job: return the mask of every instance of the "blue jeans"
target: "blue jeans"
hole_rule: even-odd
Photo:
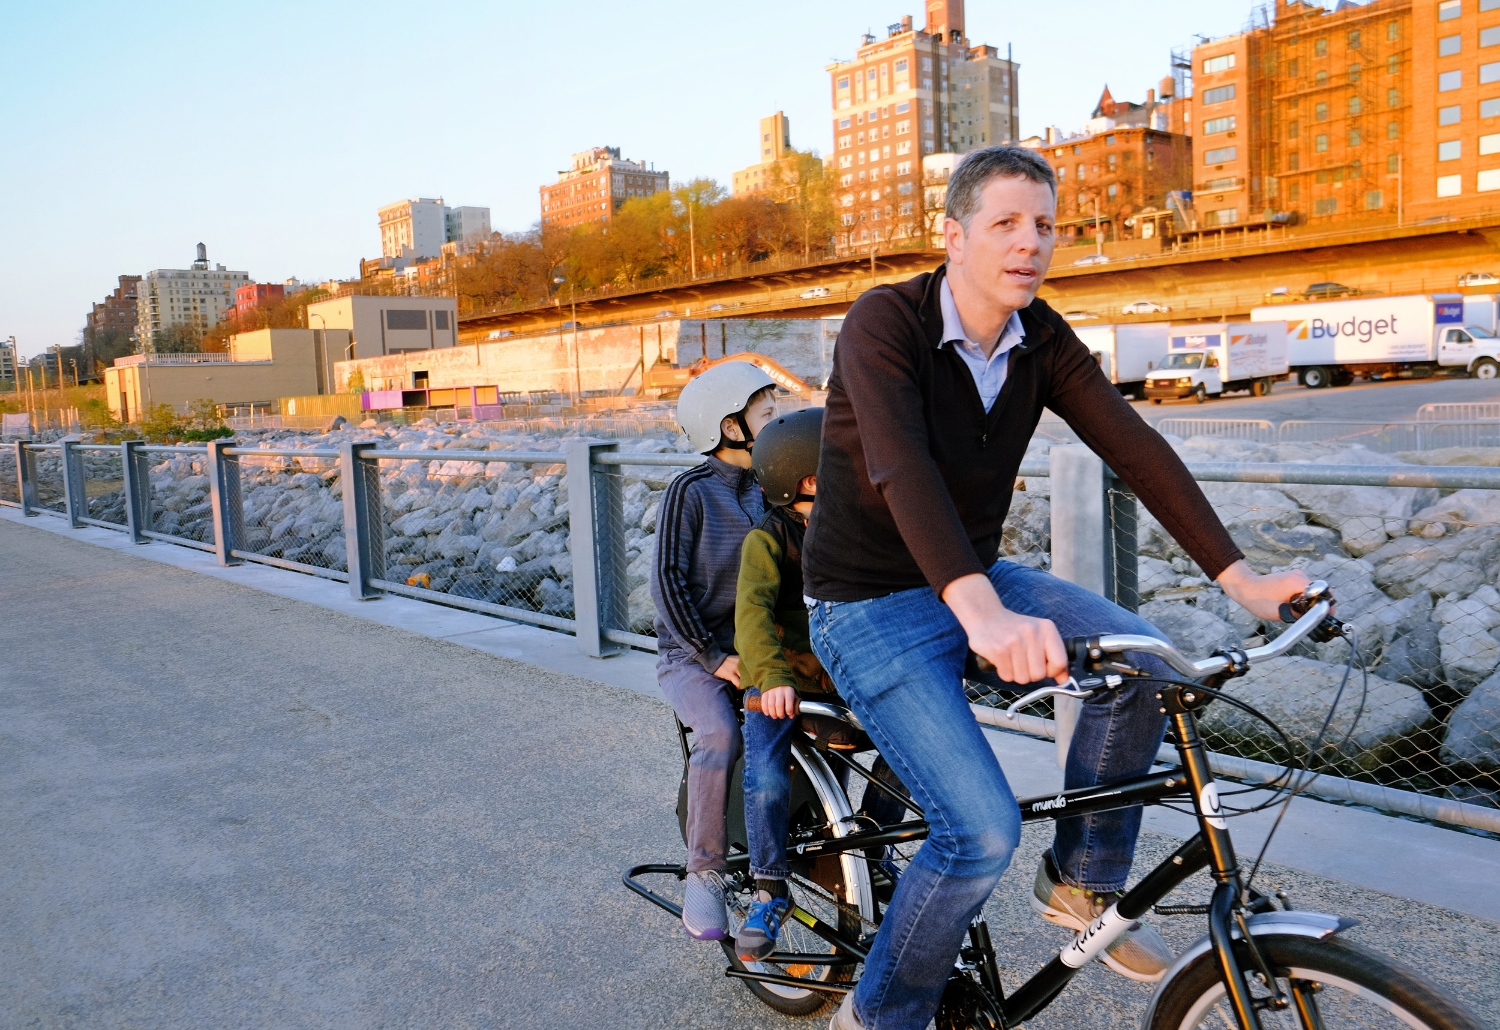
[[[934,1014],[968,926],[1004,872],[1019,841],[1020,811],[998,762],[968,706],[962,685],[968,639],[950,609],[926,587],[859,602],[817,602],[810,613],[813,648],[838,688],[926,816],[932,832],[901,877],[854,994],[855,1013],[867,1030],[920,1030]],[[1166,729],[1152,682],[1132,683],[1096,704],[1084,703],[1069,751],[1064,783],[1069,790],[1148,772]],[[1014,563],[996,562],[988,574],[1007,610],[1051,619],[1064,637],[1101,633],[1162,634],[1143,619],[1082,588]],[[1065,880],[1074,886],[1103,891],[1124,887],[1141,819],[1138,807],[1059,821],[1052,851]],[[1165,671],[1164,664],[1141,658],[1154,671]]]
[[[744,757],[743,788],[745,807],[745,823],[752,875],[757,878],[786,880],[789,875],[786,853],[790,813],[792,742],[801,725],[798,718],[772,718],[746,708],[743,725]],[[905,804],[875,786],[866,786],[861,811],[881,825],[901,821],[905,811]],[[876,779],[903,791],[882,756],[870,771]],[[839,765],[834,772],[847,787],[847,769]],[[745,696],[758,696],[759,692],[751,687]]]

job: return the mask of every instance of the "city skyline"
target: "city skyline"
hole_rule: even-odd
[[[915,0],[799,6],[770,2],[752,23],[683,3],[658,3],[649,19],[593,3],[573,3],[566,18],[509,3],[490,8],[438,4],[413,25],[395,5],[327,5],[313,10],[273,4],[253,23],[197,8],[189,20],[172,9],[126,12],[99,3],[30,10],[14,15],[0,50],[14,87],[0,100],[16,158],[0,165],[0,179],[13,199],[6,221],[10,245],[0,262],[0,336],[15,335],[24,356],[75,342],[86,312],[125,275],[174,264],[197,243],[259,281],[346,279],[381,248],[374,210],[401,196],[452,196],[492,208],[495,229],[521,232],[537,222],[536,191],[577,151],[602,139],[672,170],[675,182],[709,176],[724,184],[755,158],[748,134],[767,111],[783,110],[800,127],[796,145],[830,154],[827,63],[853,56],[862,34],[925,12]],[[1171,1],[1145,26],[1116,26],[1111,19],[1068,18],[1066,39],[1042,13],[971,3],[967,33],[1001,47],[1009,42],[1027,80],[1020,111],[1021,135],[1081,124],[1106,82],[1120,97],[1137,98],[1166,72],[1170,49],[1191,43],[1193,31],[1216,37],[1241,30],[1250,10],[1245,3]],[[651,70],[629,71],[630,61],[582,61],[577,74],[564,74],[537,41],[555,37],[557,24],[568,27],[567,53],[639,54]],[[509,77],[542,82],[526,104],[495,103]],[[755,75],[724,87],[725,70],[753,67]],[[475,52],[455,53],[451,39],[459,30]],[[682,124],[714,125],[715,131],[683,131]],[[1177,36],[1159,34],[1163,24],[1183,26]]]

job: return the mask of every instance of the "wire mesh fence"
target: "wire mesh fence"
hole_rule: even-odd
[[[144,516],[145,534],[167,537],[203,549],[212,549],[215,539],[209,483],[206,466],[207,454],[205,448],[163,446],[141,447],[142,462],[146,467]]]
[[[574,618],[572,553],[570,549],[567,481],[561,453],[543,460],[515,460],[497,451],[456,458],[422,452],[398,459],[381,456],[379,468],[383,577],[385,584],[566,620]]]
[[[1465,420],[1441,421],[1428,418],[1410,421],[1289,420],[1276,425],[1263,420],[1207,419],[1162,419],[1154,426],[1159,432],[1186,440],[1201,436],[1269,444],[1327,443],[1348,446],[1363,446],[1378,453],[1392,454],[1449,448],[1500,447],[1500,421]],[[1461,408],[1484,408],[1480,405],[1452,405]]]
[[[281,451],[262,454],[240,448],[226,457],[228,479],[237,481],[239,501],[229,512],[234,558],[288,566],[320,574],[348,573],[340,474],[336,451]]]
[[[15,506],[19,506],[21,502],[19,479],[17,472],[16,447],[7,445],[0,448],[0,504]]]
[[[83,475],[84,499],[84,518],[93,522],[123,528],[127,523],[127,500],[124,488],[123,454],[120,447],[109,445],[79,445],[77,449]]]
[[[1291,737],[1296,756],[1333,775],[1491,808],[1500,807],[1500,591],[1500,490],[1462,489],[1440,498],[1438,489],[1288,483],[1203,482],[1205,492],[1249,563],[1261,573],[1296,568],[1332,584],[1340,617],[1355,628],[1354,640],[1302,645],[1294,654],[1259,665],[1224,688],[1269,716]],[[1137,535],[1140,613],[1196,658],[1226,646],[1257,646],[1281,631],[1229,601],[1153,518],[1142,511]],[[1238,709],[1220,703],[1206,710],[1202,722],[1209,748],[1221,754],[1274,764],[1288,757],[1269,729]],[[1353,649],[1357,666],[1345,679]]]
[[[618,530],[601,542],[601,559],[614,569],[616,578],[608,582],[610,593],[601,592],[605,612],[618,612],[613,627],[641,637],[655,638],[657,610],[651,596],[650,581],[656,559],[660,506],[671,481],[701,460],[695,454],[661,458],[673,464],[647,465],[616,464],[595,467],[597,503],[617,496],[621,513]]]
[[[66,514],[66,494],[62,450],[59,444],[44,444],[27,447],[33,457],[35,507],[60,514]]]

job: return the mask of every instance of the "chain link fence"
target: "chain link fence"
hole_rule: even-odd
[[[216,542],[207,468],[207,449],[200,447],[160,445],[148,445],[140,448],[141,462],[145,467],[143,486],[143,535],[168,539],[204,550],[212,550]]]
[[[226,481],[236,484],[239,502],[228,507],[233,557],[338,578],[348,572],[338,451],[326,450],[279,451],[260,454],[250,449],[233,449],[226,454]]]
[[[67,509],[62,449],[59,443],[29,445],[27,449],[32,455],[34,502],[35,507],[59,514],[65,514]]]
[[[111,528],[124,528],[128,521],[122,449],[117,446],[80,444],[76,447],[82,477],[84,504],[82,521]]]
[[[21,505],[21,495],[17,464],[17,448],[12,445],[0,446],[0,505],[17,506]]]

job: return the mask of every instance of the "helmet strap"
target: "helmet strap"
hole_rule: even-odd
[[[750,450],[753,446],[755,438],[746,421],[742,412],[738,412],[733,416],[741,429],[745,439],[736,441],[726,437],[721,440],[721,446],[731,449],[739,449]]]
[[[794,497],[791,503],[794,504],[804,502],[815,502],[815,495],[798,492]]]

